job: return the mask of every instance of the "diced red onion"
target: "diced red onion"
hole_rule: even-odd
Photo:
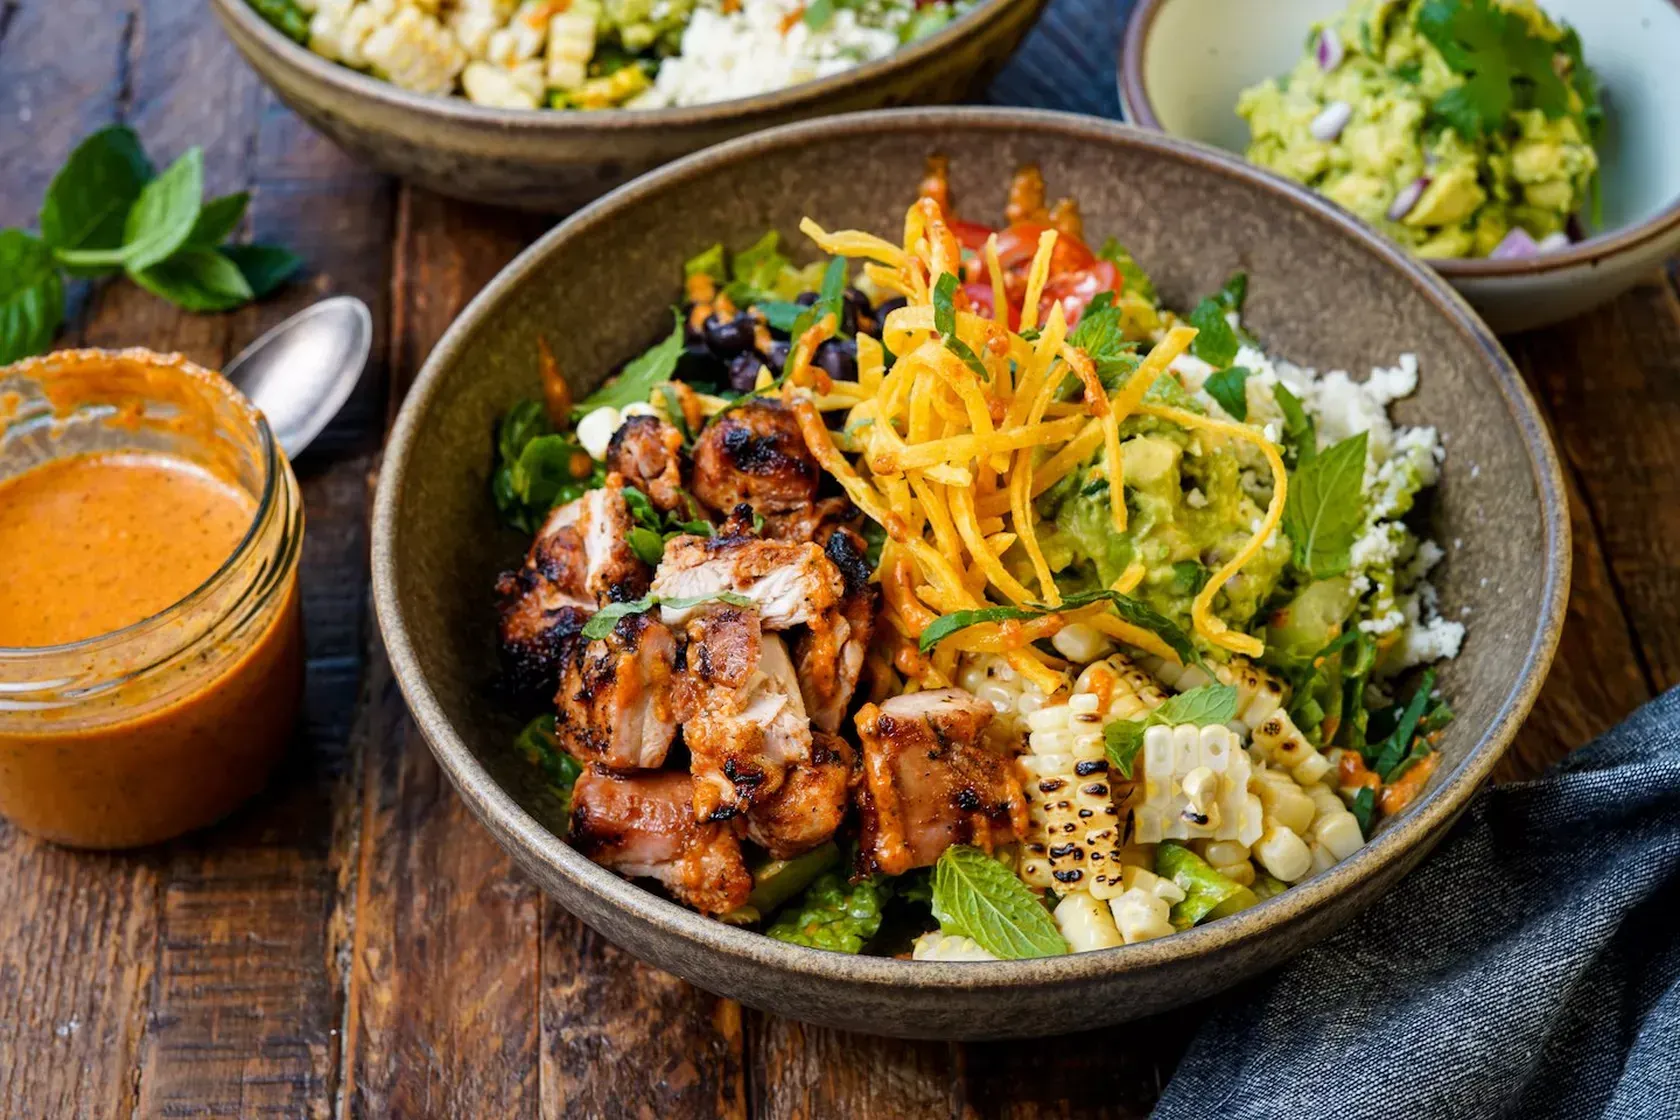
[[[1539,241],[1537,247],[1540,253],[1548,253],[1558,251],[1569,247],[1572,242],[1570,236],[1564,231],[1555,231]]]
[[[1526,260],[1539,255],[1540,247],[1526,230],[1518,227],[1512,229],[1502,240],[1489,255],[1489,259],[1500,260]]]
[[[1352,118],[1354,110],[1352,105],[1345,101],[1336,101],[1327,106],[1310,124],[1309,131],[1316,140],[1327,143],[1336,140]]]
[[[1316,46],[1316,54],[1317,62],[1323,72],[1327,73],[1335,70],[1345,58],[1345,50],[1339,35],[1327,28],[1320,31]]]
[[[1406,217],[1417,204],[1432,181],[1429,177],[1425,176],[1416,179],[1399,192],[1387,212],[1386,217],[1392,221],[1399,221]]]

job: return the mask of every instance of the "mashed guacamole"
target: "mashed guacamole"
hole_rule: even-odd
[[[1592,141],[1600,119],[1596,88],[1574,32],[1553,22],[1529,0],[1357,0],[1342,16],[1312,29],[1303,58],[1290,74],[1244,91],[1236,108],[1252,130],[1248,159],[1311,187],[1426,258],[1522,256],[1568,243],[1571,220],[1592,207],[1599,165]]]

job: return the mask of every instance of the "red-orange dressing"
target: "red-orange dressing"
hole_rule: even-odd
[[[116,631],[160,612],[190,595],[228,560],[251,525],[257,507],[249,494],[177,456],[142,453],[97,453],[55,460],[0,483],[0,647],[35,647],[70,643]]]

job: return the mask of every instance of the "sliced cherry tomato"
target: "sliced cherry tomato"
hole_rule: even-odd
[[[969,309],[976,315],[990,319],[994,317],[995,309],[992,286],[989,281],[967,283],[962,287],[970,303]],[[1019,309],[1011,305],[1009,313],[1009,326],[1012,330],[1018,328],[1020,318]]]
[[[948,224],[958,241],[959,245],[976,253],[982,253],[986,242],[993,230],[981,224],[960,220],[951,220]]]
[[[1123,283],[1117,267],[1109,261],[1097,260],[1084,270],[1057,275],[1046,286],[1040,301],[1040,323],[1045,320],[1052,305],[1059,301],[1062,305],[1069,328],[1076,324],[1090,302],[1098,295],[1104,292],[1120,293]]]
[[[1021,222],[1010,226],[999,234],[998,249],[1000,263],[1006,270],[1029,265],[1036,252],[1040,236],[1052,227],[1042,222]],[[1089,268],[1097,258],[1081,240],[1064,233],[1059,235],[1052,254],[1050,272],[1052,276]]]

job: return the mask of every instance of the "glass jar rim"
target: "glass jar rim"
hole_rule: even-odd
[[[31,377],[38,381],[51,376],[53,368],[78,363],[137,363],[168,374],[221,398],[249,423],[257,438],[263,481],[250,524],[229,556],[208,577],[184,597],[143,618],[118,629],[71,642],[50,645],[15,647],[0,645],[0,660],[18,663],[47,660],[118,645],[192,609],[232,578],[253,551],[279,497],[282,466],[281,452],[265,416],[228,380],[177,353],[161,353],[142,348],[111,349],[82,348],[57,351],[0,367],[0,380],[10,376]]]

